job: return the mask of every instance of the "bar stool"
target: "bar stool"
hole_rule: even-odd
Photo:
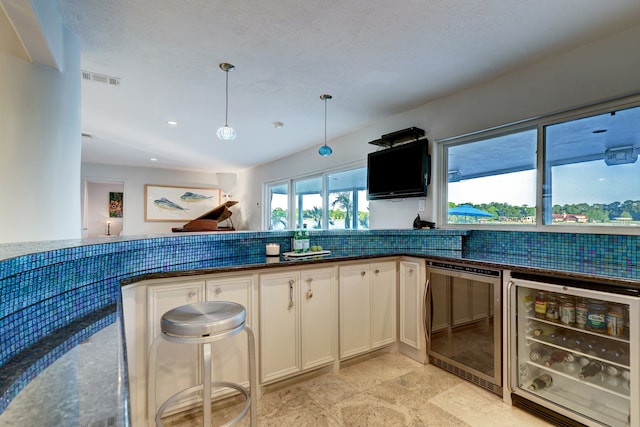
[[[161,333],[153,342],[149,351],[148,378],[148,407],[149,425],[163,426],[161,418],[167,408],[181,398],[192,393],[202,391],[204,426],[211,427],[211,405],[212,387],[236,389],[245,397],[245,405],[236,417],[226,423],[223,427],[234,425],[250,411],[250,426],[256,426],[256,403],[257,397],[254,333],[246,323],[246,310],[241,304],[224,301],[211,301],[184,305],[168,311],[161,317]],[[156,387],[157,349],[162,340],[182,344],[198,344],[202,353],[202,374],[201,383],[178,392],[165,401],[156,411]],[[244,330],[247,334],[249,357],[249,376],[250,390],[237,383],[218,381],[212,381],[211,375],[212,351],[213,343],[236,334]]]

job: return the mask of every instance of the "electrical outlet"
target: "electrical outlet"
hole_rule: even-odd
[[[425,200],[421,199],[418,202],[418,211],[420,212],[424,212],[425,210]]]

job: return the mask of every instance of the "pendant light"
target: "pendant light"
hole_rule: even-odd
[[[236,133],[234,129],[228,125],[228,73],[234,70],[235,66],[231,64],[227,63],[222,63],[218,65],[226,74],[226,93],[225,100],[226,98],[225,109],[225,125],[219,128],[217,132],[218,138],[222,140],[234,140],[236,137]]]
[[[320,99],[324,101],[325,105],[325,109],[324,132],[324,145],[317,151],[321,156],[326,157],[330,156],[332,153],[332,149],[328,146],[326,142],[327,138],[327,100],[332,99],[332,96],[328,94],[324,94],[320,96]]]

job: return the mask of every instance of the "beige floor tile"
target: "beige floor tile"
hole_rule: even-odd
[[[429,402],[454,415],[459,419],[474,427],[516,427],[527,426],[535,427],[552,425],[536,417],[503,402],[501,398],[477,386],[467,382],[462,382],[430,398]]]

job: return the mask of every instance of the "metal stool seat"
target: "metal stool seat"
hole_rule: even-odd
[[[211,427],[211,412],[210,408],[212,387],[231,388],[240,392],[245,397],[245,404],[239,414],[222,427],[234,425],[250,411],[250,426],[256,426],[256,402],[255,341],[253,332],[246,322],[246,310],[241,304],[224,301],[210,301],[183,305],[168,311],[161,318],[161,333],[153,342],[149,351],[148,382],[148,412],[150,425],[163,426],[161,418],[166,409],[179,399],[189,394],[202,391],[204,426]],[[162,340],[181,344],[198,344],[202,352],[202,376],[201,383],[176,393],[168,399],[156,410],[156,386],[157,348]],[[250,390],[239,384],[220,381],[212,381],[211,376],[212,350],[213,342],[232,336],[244,330],[247,334],[249,355],[249,374]]]

